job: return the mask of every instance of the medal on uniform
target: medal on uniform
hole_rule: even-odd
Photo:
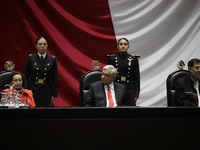
[[[129,67],[131,64],[132,58],[130,57],[131,58],[127,58],[129,62],[128,63]]]

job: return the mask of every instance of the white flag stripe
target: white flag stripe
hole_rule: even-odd
[[[130,42],[130,49],[127,51],[132,54],[137,54],[141,56],[139,59],[141,76],[141,90],[137,105],[142,106],[167,106],[166,89],[166,79],[169,74],[177,69],[176,64],[182,59],[186,65],[188,61],[193,58],[200,58],[200,24],[199,20],[200,16],[200,0],[192,0],[188,1],[182,0],[173,0],[169,1],[161,0],[149,0],[145,1],[137,0],[109,0],[109,5],[114,28],[117,40],[118,39],[125,36]]]

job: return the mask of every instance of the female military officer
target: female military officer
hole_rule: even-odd
[[[118,72],[115,81],[117,82],[125,85],[126,86],[127,98],[128,100],[125,105],[131,106],[135,106],[136,104],[136,102],[139,96],[140,88],[140,78],[139,65],[137,57],[129,54],[128,55],[127,51],[129,48],[129,42],[126,38],[122,38],[118,40],[118,44],[117,47],[119,51],[119,54],[114,55],[109,58],[108,64],[114,65]]]
[[[38,51],[36,54],[30,54],[27,59],[26,62],[24,70],[24,74],[27,79],[28,83],[28,88],[32,90],[35,103],[37,107],[49,107],[57,96],[58,83],[57,68],[57,64],[55,56],[51,55],[48,55],[46,52],[48,44],[47,45],[47,40],[43,37],[39,37],[36,41],[35,46]]]

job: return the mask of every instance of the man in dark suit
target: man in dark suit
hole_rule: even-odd
[[[199,93],[200,73],[200,60],[195,58],[196,59],[191,59],[188,63],[188,67],[189,73],[188,75],[178,80],[177,81],[175,89],[175,97],[177,101],[179,106],[200,106],[199,104],[199,100],[200,96]]]
[[[111,65],[107,65],[102,69],[101,81],[99,81],[95,82],[90,85],[90,88],[86,96],[86,102],[84,105],[84,106],[89,107],[113,107],[120,106],[124,104],[126,100],[126,95],[125,86],[121,84],[113,82],[115,80],[117,73],[117,71],[115,67]],[[112,102],[110,102],[110,96],[112,100]],[[109,91],[110,89],[110,93]]]

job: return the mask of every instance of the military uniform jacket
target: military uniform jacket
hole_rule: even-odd
[[[28,88],[32,90],[33,92],[33,96],[37,107],[40,106],[46,107],[50,106],[51,101],[51,97],[57,97],[58,85],[57,66],[57,64],[55,56],[49,55],[47,54],[45,58],[42,61],[40,58],[38,55],[39,54],[30,54],[27,59],[26,62],[24,70],[24,74],[28,82]]]
[[[114,55],[109,58],[108,64],[113,65],[117,70],[117,76],[115,80],[117,82],[125,85],[126,87],[127,93],[127,97],[128,95],[129,99],[128,105],[134,106],[134,99],[139,97],[140,87],[140,76],[138,59],[136,57],[126,53],[121,53]]]

